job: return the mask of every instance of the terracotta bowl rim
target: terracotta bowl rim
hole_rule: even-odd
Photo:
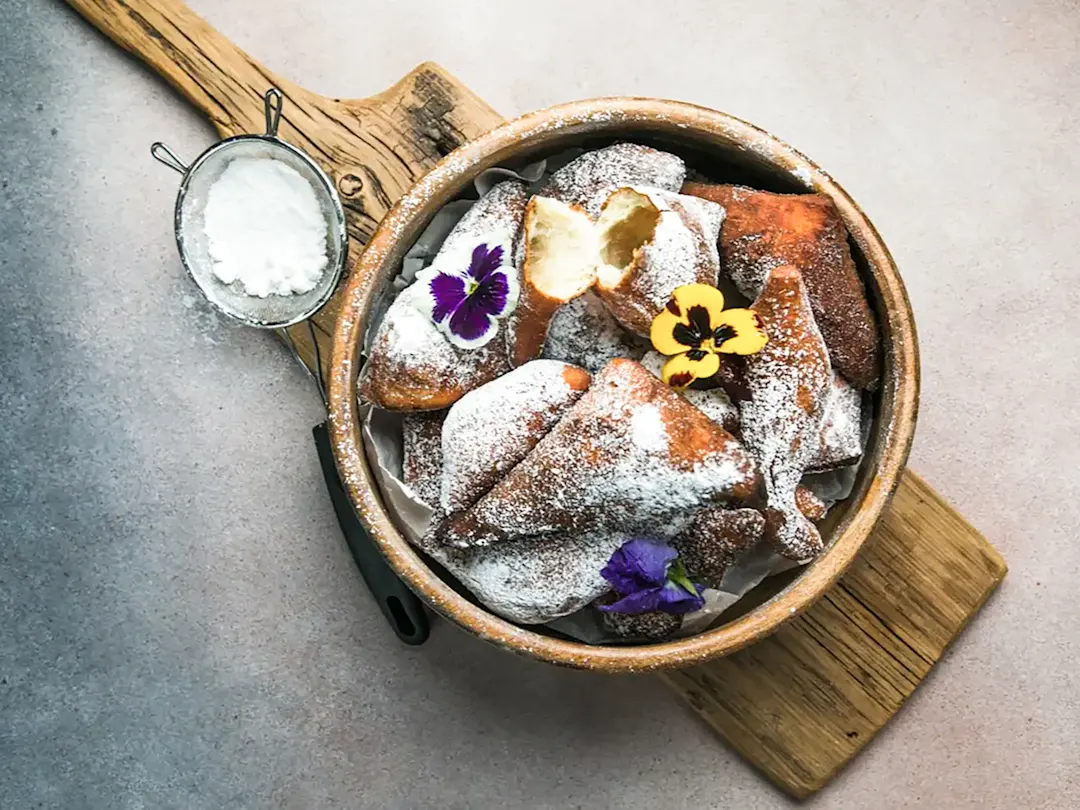
[[[728,654],[770,634],[808,608],[844,573],[866,541],[899,482],[911,446],[918,406],[919,366],[915,326],[907,294],[892,257],[873,225],[850,196],[807,157],[763,130],[724,113],[684,102],[634,97],[606,97],[560,104],[507,121],[450,153],[417,182],[387,213],[345,282],[333,338],[329,392],[330,426],[334,453],[345,488],[360,517],[391,566],[430,607],[478,637],[517,653],[559,665],[613,672],[643,671],[687,666]],[[357,402],[358,356],[370,308],[403,254],[436,209],[457,195],[481,171],[552,140],[610,134],[626,136],[626,130],[715,140],[743,151],[781,171],[791,172],[803,185],[831,197],[839,209],[876,282],[886,361],[882,381],[878,433],[878,462],[865,485],[863,496],[833,531],[831,544],[797,579],[770,600],[733,621],[702,634],[659,644],[631,646],[595,646],[546,636],[514,624],[463,598],[430,569],[394,526],[384,506],[363,452]]]

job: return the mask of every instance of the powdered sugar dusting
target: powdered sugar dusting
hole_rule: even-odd
[[[820,550],[820,535],[795,506],[795,491],[804,472],[819,447],[822,414],[832,375],[827,352],[812,314],[801,276],[793,268],[774,272],[754,306],[770,339],[761,351],[746,358],[746,384],[753,398],[740,403],[742,435],[747,447],[757,460],[764,477],[769,511],[777,515],[774,540],[782,554],[797,560],[810,559]]]
[[[632,360],[615,360],[596,377],[589,391],[517,467],[469,512],[470,523],[455,527],[448,541],[465,545],[483,544],[499,538],[570,531],[607,530],[667,537],[677,531],[699,506],[729,498],[735,490],[747,493],[754,483],[754,464],[741,446],[721,430],[710,431],[713,424]]]
[[[739,412],[727,393],[721,388],[702,390],[688,388],[679,393],[691,404],[712,420],[731,432],[737,431],[739,426]],[[657,378],[661,378],[663,366],[667,358],[655,351],[650,351],[641,359],[641,364]]]
[[[372,344],[371,357],[362,372],[361,386],[364,396],[384,408],[423,408],[448,404],[465,392],[482,384],[509,369],[503,340],[495,339],[481,349],[464,350],[454,347],[431,321],[422,280],[404,290],[391,305],[379,326]],[[499,184],[470,208],[446,238],[435,260],[468,252],[479,237],[494,234],[511,246],[519,239],[527,196],[525,183],[508,179]]]
[[[698,281],[698,245],[692,233],[677,213],[670,211],[662,211],[653,239],[642,248],[643,263],[641,272],[634,277],[633,289],[650,305],[653,316],[661,310],[677,286]]]
[[[828,197],[820,194],[777,194],[738,187],[718,186],[716,190],[730,194],[731,199],[721,241],[721,258],[723,270],[746,297],[753,298],[759,294],[770,272],[778,266],[792,264],[803,274],[815,317],[829,350],[833,365],[859,388],[874,387],[880,371],[880,341],[877,324],[850,253],[847,230],[839,213]]]
[[[396,298],[381,322],[373,343],[371,357],[361,373],[361,394],[381,407],[392,409],[426,409],[443,406],[454,400],[453,392],[462,393],[483,384],[509,368],[502,341],[493,341],[483,348],[469,351],[455,348],[436,327],[417,299],[426,293],[415,283]]]
[[[559,360],[582,367],[592,373],[597,373],[611,360],[618,357],[636,358],[641,356],[643,350],[636,345],[631,335],[622,328],[595,294],[589,291],[565,304],[557,311],[551,322],[543,351],[542,357]]]
[[[601,149],[587,152],[554,173],[540,190],[539,195],[556,198],[564,203],[582,205],[593,218],[598,216],[606,196],[603,192],[623,186],[645,186],[676,192],[681,188],[686,176],[685,163],[677,156],[642,145],[630,143],[620,143]]]
[[[429,505],[437,504],[439,500],[443,466],[442,443],[442,425],[446,415],[445,411],[406,414],[402,421],[402,480],[420,500]]]
[[[520,539],[487,547],[464,550],[436,547],[428,551],[472,592],[486,606],[503,617],[524,624],[539,624],[572,613],[584,607],[608,591],[610,587],[599,572],[624,540],[622,536],[598,533],[577,536],[557,535]]]
[[[631,414],[631,422],[630,439],[636,446],[648,452],[655,453],[665,452],[669,441],[666,427],[660,411],[655,405],[645,404]]]
[[[806,166],[799,166],[790,170],[791,174],[805,187],[811,191],[815,190],[815,186],[812,173]]]
[[[470,251],[479,238],[495,233],[503,235],[505,244],[515,245],[521,235],[525,208],[528,198],[526,185],[518,180],[509,179],[497,184],[468,210],[447,237],[438,254],[459,252],[464,248]]]
[[[636,250],[630,267],[620,281],[615,281],[613,272],[606,283],[603,271],[598,282],[602,296],[625,326],[640,335],[646,336],[653,319],[662,309],[677,287],[694,282],[715,285],[719,268],[717,251],[715,246],[723,208],[707,201],[700,201],[712,209],[692,203],[683,206],[680,195],[674,195],[653,188],[635,187],[634,191],[647,196],[660,213],[653,235],[646,243]],[[705,210],[710,212],[709,216],[699,216]]]
[[[819,450],[808,466],[811,471],[817,472],[857,463],[862,453],[862,393],[838,374],[834,374],[824,408]]]
[[[678,551],[692,581],[714,588],[722,589],[724,573],[744,553],[756,545],[761,539],[765,526],[765,520],[761,513],[754,509],[727,509],[716,507],[700,510],[683,532],[673,539],[672,544]]]
[[[454,513],[468,508],[518,464],[584,392],[584,384],[574,387],[567,382],[567,374],[576,370],[561,361],[535,360],[467,394],[450,409],[442,430],[442,453],[445,460],[439,503],[444,513]],[[579,372],[583,383],[587,383],[587,376]]]

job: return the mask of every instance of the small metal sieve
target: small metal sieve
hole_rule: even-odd
[[[266,130],[264,135],[243,135],[227,138],[211,146],[188,167],[164,142],[153,143],[150,154],[160,162],[183,175],[175,203],[174,226],[177,245],[183,265],[211,304],[227,315],[248,325],[260,328],[281,328],[303,321],[319,310],[331,297],[341,276],[347,253],[347,237],[344,211],[339,195],[326,173],[302,151],[276,136],[284,97],[277,88],[270,88],[264,96]],[[213,272],[203,221],[209,189],[232,160],[245,157],[277,160],[298,172],[311,186],[326,221],[326,248],[328,261],[322,277],[314,288],[306,293],[262,298],[246,294],[239,282],[224,285]]]

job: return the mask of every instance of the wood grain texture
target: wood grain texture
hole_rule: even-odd
[[[811,609],[763,641],[723,659],[660,676],[735,749],[791,794],[804,797],[822,786],[869,741],[913,691],[1005,574],[1005,564],[993,549],[918,477],[907,471],[889,510],[860,559]],[[346,101],[319,96],[275,75],[250,58],[180,3],[169,0],[68,0],[71,5],[126,50],[134,52],[204,113],[223,136],[263,130],[262,93],[273,84],[287,97],[279,135],[310,153],[339,188],[348,218],[351,264],[390,205],[443,155],[501,121],[497,114],[437,65],[423,64],[388,91],[367,99]],[[314,318],[325,373],[331,355],[329,334],[339,306],[336,298]],[[307,329],[301,325],[290,330],[301,358],[312,367],[315,355]]]
[[[345,100],[328,98],[307,90],[263,67],[177,0],[68,0],[70,5],[125,50],[134,53],[206,115],[222,137],[265,131],[263,95],[270,86],[277,86],[285,96],[278,136],[306,151],[330,177],[338,190],[346,212],[349,240],[349,261],[343,281],[374,230],[394,201],[441,158],[461,144],[503,121],[499,115],[440,66],[425,62],[388,90],[366,99]],[[320,333],[320,349],[326,359],[330,356],[330,333],[339,308],[337,296],[312,318]],[[290,333],[299,344],[307,339],[306,327],[292,327]]]
[[[891,505],[857,562],[815,606],[768,638],[727,658],[659,675],[677,695],[717,731],[724,740],[783,789],[798,798],[818,790],[859,751],[904,703],[1006,574],[1007,566],[999,554],[916,474],[906,471]]]

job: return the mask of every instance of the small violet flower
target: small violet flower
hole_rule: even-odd
[[[425,285],[427,295],[425,300],[431,319],[453,345],[465,349],[475,349],[486,345],[498,331],[498,320],[510,314],[517,305],[518,285],[516,273],[509,261],[509,247],[494,240],[488,240],[475,245],[468,260],[463,252],[442,258],[418,276],[418,283]]]
[[[620,598],[612,604],[598,606],[601,611],[629,614],[639,614],[654,611],[661,611],[676,615],[690,613],[702,608],[704,604],[701,594],[703,587],[690,582],[675,550],[663,542],[644,539],[631,539],[616,550],[605,567],[601,570],[601,574],[612,586]]]

